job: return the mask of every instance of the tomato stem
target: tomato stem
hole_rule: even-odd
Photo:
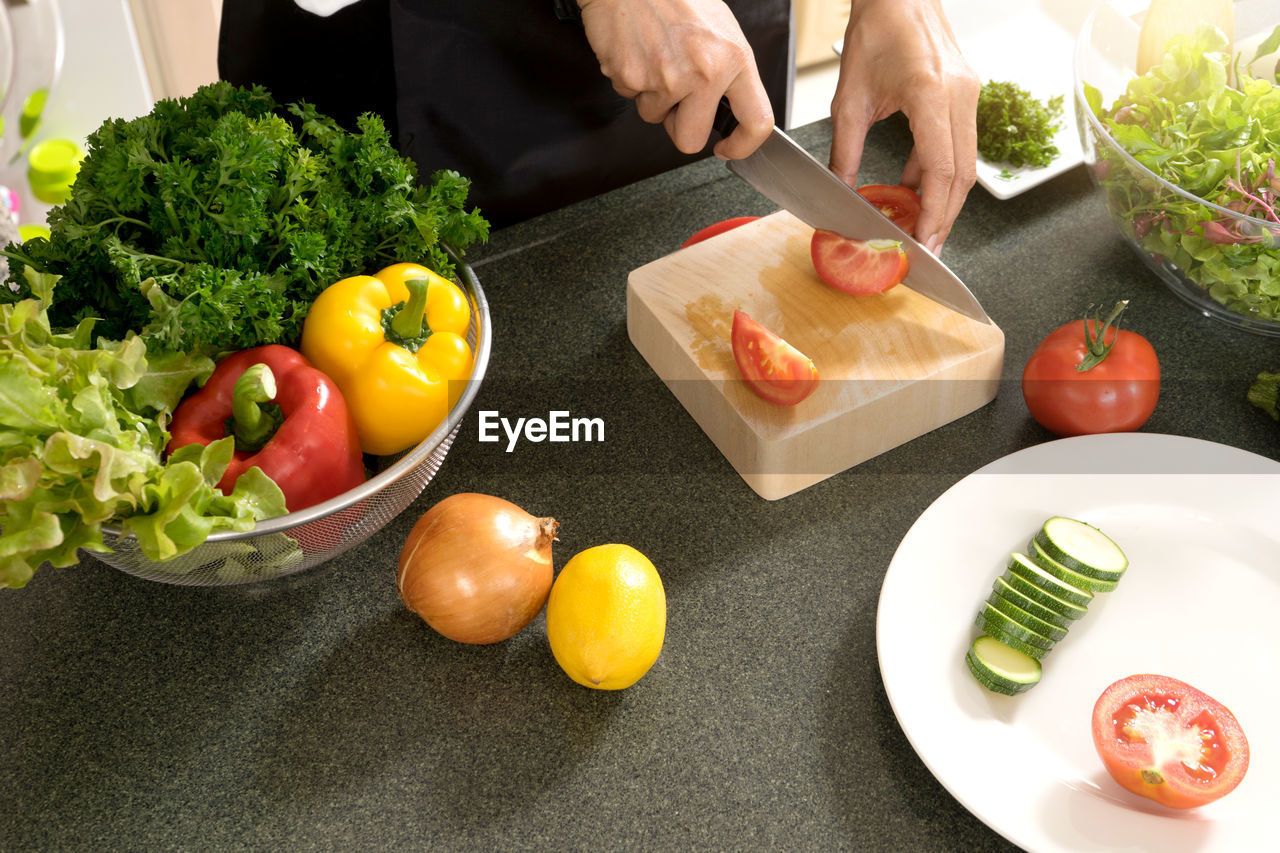
[[[1093,317],[1087,317],[1083,320],[1087,354],[1075,368],[1079,372],[1086,372],[1104,361],[1118,336],[1118,319],[1128,304],[1128,300],[1120,300],[1114,307],[1111,313],[1105,321],[1100,320],[1098,306],[1091,306]],[[1117,329],[1117,333],[1109,343],[1106,339],[1107,333],[1113,326]]]

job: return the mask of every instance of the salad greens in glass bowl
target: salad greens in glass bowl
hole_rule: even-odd
[[[1170,290],[1204,314],[1250,332],[1280,336],[1280,85],[1276,56],[1280,46],[1280,11],[1273,0],[1240,0],[1235,4],[1236,45],[1218,29],[1203,24],[1195,33],[1170,39],[1162,62],[1139,76],[1135,70],[1141,15],[1128,14],[1134,4],[1105,0],[1088,16],[1077,42],[1075,60],[1076,115],[1087,164],[1119,231]]]

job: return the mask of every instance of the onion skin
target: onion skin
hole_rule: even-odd
[[[398,559],[398,587],[401,600],[441,635],[461,643],[490,644],[506,640],[523,630],[543,608],[553,581],[552,546],[559,525],[552,517],[538,518],[503,498],[476,493],[457,493],[436,503],[421,516],[409,533]]]

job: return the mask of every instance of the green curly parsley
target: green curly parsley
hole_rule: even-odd
[[[150,114],[130,121],[110,119],[88,137],[88,150],[67,203],[49,212],[50,237],[4,247],[10,263],[9,286],[0,286],[0,302],[17,302],[32,295],[27,269],[60,276],[48,317],[55,328],[74,327],[83,317],[98,317],[97,334],[117,340],[134,331],[152,346],[178,351],[241,349],[268,343],[296,343],[310,303],[329,283],[397,261],[423,262],[448,277],[453,269],[442,242],[460,250],[487,237],[488,225],[478,212],[464,210],[470,182],[453,171],[440,171],[420,185],[415,164],[398,154],[380,117],[365,113],[349,131],[305,102],[281,105],[263,88],[244,89],[220,82],[203,87],[186,99],[160,101]]]
[[[1060,126],[1064,99],[1062,95],[1053,96],[1046,104],[1034,98],[1027,90],[1007,81],[988,81],[981,89],[977,111],[978,153],[989,163],[1004,163],[1014,167],[1048,165],[1060,152],[1051,140]]]

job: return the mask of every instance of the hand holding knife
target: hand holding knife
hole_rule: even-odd
[[[903,284],[924,296],[967,317],[990,325],[991,321],[969,289],[933,254],[891,221],[781,130],[776,127],[758,149],[746,158],[726,161],[728,169],[768,198],[814,228],[828,230],[856,240],[887,239],[901,241],[908,255],[911,270]],[[727,137],[737,124],[727,99],[722,98],[713,127],[723,137]]]

